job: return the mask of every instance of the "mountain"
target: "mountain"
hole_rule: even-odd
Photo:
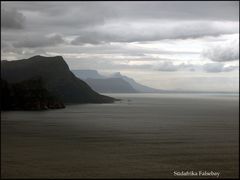
[[[1,78],[11,83],[16,83],[38,77],[42,79],[45,85],[45,88],[52,94],[57,97],[58,97],[66,103],[109,103],[114,101],[115,99],[110,97],[101,95],[96,92],[90,88],[88,84],[78,78],[70,71],[68,66],[64,60],[61,56],[51,57],[35,56],[28,59],[25,59],[13,61],[1,61]]]
[[[155,93],[164,92],[164,90],[155,89],[138,83],[133,79],[123,75],[119,72],[117,72],[113,74],[108,77],[100,74],[95,70],[72,70],[72,71],[75,75],[81,79],[84,79],[92,88],[98,92],[109,92],[128,93]],[[119,82],[114,82],[114,80],[116,80]],[[105,87],[102,87],[104,83]],[[116,87],[120,88],[118,89],[114,88]],[[129,85],[130,86],[132,87],[130,89]],[[120,86],[121,83],[122,86]],[[87,80],[90,79],[92,80]]]
[[[99,74],[98,71],[94,70],[72,70],[72,71],[78,78],[82,79],[94,90],[100,93],[137,93],[137,92],[128,82],[121,78],[116,77],[118,78],[112,77],[114,78],[108,78],[104,76]]]
[[[133,88],[139,92],[144,93],[157,93],[165,91],[163,90],[156,89],[149,87],[148,87],[139,83],[138,83],[133,79],[123,75],[119,72],[117,72],[113,74],[112,73],[111,77],[120,78],[121,78],[128,82]]]
[[[1,110],[39,110],[54,109],[65,108],[65,106],[62,101],[58,99],[59,98],[53,96],[44,88],[44,84],[42,80],[39,78],[35,79],[32,79],[18,83],[10,84],[6,81],[1,79]]]
[[[93,79],[87,78],[89,79],[85,79],[85,82],[96,91],[102,93],[137,93],[137,92],[129,83],[124,80],[120,78],[116,78],[98,79]]]
[[[75,75],[76,76],[79,78],[84,80],[85,79],[89,79],[87,78],[94,79],[105,79],[106,77],[99,74],[98,71],[94,70],[71,70]]]

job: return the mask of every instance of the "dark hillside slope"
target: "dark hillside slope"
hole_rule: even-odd
[[[33,78],[40,77],[44,82],[48,91],[65,102],[68,103],[109,103],[114,101],[114,98],[109,97],[101,95],[94,91],[83,81],[78,78],[70,71],[68,66],[64,60],[61,56],[51,57],[35,56],[28,59],[19,60],[13,61],[1,61],[1,77],[10,83],[14,83],[19,82]]]
[[[19,83],[10,84],[6,81],[1,79],[1,110],[38,110],[55,109],[64,108],[65,106],[59,99],[51,95],[44,87],[44,85],[41,79],[33,79],[25,81],[23,81]]]

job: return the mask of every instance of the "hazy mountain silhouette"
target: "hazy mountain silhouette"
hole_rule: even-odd
[[[36,77],[42,78],[46,88],[49,92],[62,100],[67,103],[105,103],[112,102],[116,99],[110,97],[101,95],[96,92],[90,88],[88,84],[78,78],[70,71],[68,66],[64,60],[61,56],[51,57],[35,56],[28,59],[25,59],[13,61],[1,61],[1,77],[10,83],[15,83],[30,79]]]
[[[121,78],[129,83],[133,88],[139,92],[144,93],[155,93],[164,92],[164,90],[157,89],[146,86],[136,82],[134,79],[128,77],[123,75],[119,72],[117,72],[113,74],[112,73],[111,77],[120,78]]]
[[[88,70],[82,69],[84,70],[71,70],[75,75],[76,76],[83,80],[90,78],[91,79],[105,79],[106,77],[102,75],[99,74],[98,71],[94,70]]]
[[[164,92],[164,90],[155,89],[138,83],[133,79],[123,75],[119,72],[117,72],[113,74],[108,77],[100,74],[95,70],[72,70],[73,73],[78,77],[85,80],[93,89],[99,92],[103,92],[105,93],[109,92],[124,93],[153,93]]]
[[[90,79],[85,79],[85,82],[89,84],[95,91],[102,93],[137,93],[137,92],[129,83],[124,80],[120,78],[116,78],[98,79],[92,79],[88,78]]]

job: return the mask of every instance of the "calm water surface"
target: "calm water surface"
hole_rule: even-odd
[[[196,171],[203,170],[220,172],[220,177],[238,177],[239,139],[239,95],[203,94],[111,94],[112,97],[123,99],[113,104],[99,104],[69,105],[66,109],[58,110],[23,112],[25,111],[18,111],[1,112],[1,170],[3,178],[80,178],[178,178],[172,175],[174,171]]]

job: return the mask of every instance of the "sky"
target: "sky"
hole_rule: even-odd
[[[71,69],[94,69],[103,74],[118,72],[133,78],[138,82],[151,87],[161,89],[204,91],[222,91],[231,92],[239,91],[239,1],[233,1],[157,1],[122,1],[109,1],[55,2],[26,2],[7,2],[1,1],[1,60],[16,60],[30,57],[35,55],[52,56],[62,56]]]

